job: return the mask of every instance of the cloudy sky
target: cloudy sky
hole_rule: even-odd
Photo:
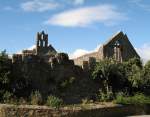
[[[150,0],[0,0],[0,50],[6,49],[8,53],[12,54],[17,52],[23,49],[30,48],[35,44],[35,40],[36,32],[44,30],[49,34],[49,43],[53,45],[57,50],[69,53],[70,57],[76,57],[81,55],[92,51],[96,51],[99,46],[107,40],[113,35],[117,32],[121,30],[128,35],[131,42],[145,61],[150,59]]]

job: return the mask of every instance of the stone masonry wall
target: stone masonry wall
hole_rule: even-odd
[[[89,108],[73,107],[65,107],[57,109],[51,108],[49,108],[45,106],[36,106],[26,105],[22,106],[6,105],[0,105],[0,117],[121,117],[135,115],[150,114],[150,106],[131,106],[133,105],[123,106],[119,105],[113,106],[115,105],[111,106],[93,105],[93,107]]]
[[[104,54],[104,58],[110,58],[114,57],[114,49],[113,45],[117,42],[115,41],[119,41],[120,45],[121,43],[122,49],[122,54],[121,54],[123,61],[125,61],[131,58],[138,57],[139,59],[139,56],[132,45],[128,39],[128,37],[121,32],[120,33],[111,39],[105,44],[104,43],[103,50]]]
[[[101,46],[97,52],[90,53],[82,56],[75,59],[74,60],[75,65],[81,65],[79,66],[83,65],[83,61],[88,61],[89,63],[89,58],[92,57],[94,57],[96,60],[97,61],[102,59],[103,57],[103,46]]]
[[[95,52],[88,54],[84,55],[75,59],[74,58],[74,62],[77,66],[78,65],[82,66],[84,61],[89,61],[90,56],[91,57],[94,57],[97,61],[102,59],[105,58],[113,58],[114,56],[114,46],[117,41],[121,44],[122,48],[121,56],[123,61],[125,61],[131,58],[138,57],[136,58],[140,58],[139,56],[130,42],[127,36],[127,35],[122,32],[120,32],[116,34],[109,39],[108,42],[107,42],[103,45],[102,45],[98,51],[99,52]]]

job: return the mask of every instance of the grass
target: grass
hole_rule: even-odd
[[[138,93],[133,96],[126,96],[118,94],[115,100],[115,103],[120,104],[124,104],[125,105],[129,104],[138,105],[150,104],[150,97],[149,96],[145,96],[145,95],[141,93]]]
[[[63,100],[57,97],[51,95],[49,96],[48,96],[46,104],[47,106],[54,107],[58,108],[63,105]]]

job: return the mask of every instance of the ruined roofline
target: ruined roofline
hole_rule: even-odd
[[[130,44],[131,48],[135,51],[136,55],[140,58],[139,54],[137,52],[131,43],[127,35],[122,32],[123,31],[119,31],[111,37],[107,42],[103,44],[103,47],[107,46],[108,44],[114,40],[119,36],[123,36],[124,38],[124,39],[128,40],[128,41]]]
[[[108,45],[109,43],[116,39],[117,36],[124,36],[127,35],[122,32],[122,31],[118,31],[118,32],[109,38],[103,45],[104,46]]]
[[[99,52],[100,48],[101,48],[108,44],[112,41],[118,36],[121,35],[126,35],[121,31],[119,31],[115,34],[107,41],[99,47],[98,51],[89,53],[87,54],[85,54],[79,57],[75,58],[74,59],[74,60],[82,58],[91,54],[94,54]]]
[[[139,58],[141,58],[134,47],[131,43],[127,35],[125,33],[125,40],[126,38],[129,42],[132,48],[135,52]]]

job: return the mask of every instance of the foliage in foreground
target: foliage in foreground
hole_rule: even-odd
[[[150,61],[145,64],[147,65],[143,66],[141,60],[137,58],[133,58],[128,61],[121,63],[118,62],[112,59],[105,59],[98,62],[92,72],[92,78],[97,81],[98,81],[101,86],[102,90],[106,93],[109,92],[110,88],[111,86],[112,88],[113,93],[120,92],[120,91],[125,92],[132,94],[139,91],[145,93],[144,90],[150,88]],[[148,90],[147,93],[148,95]],[[149,93],[150,95],[150,92]]]
[[[51,95],[49,96],[48,96],[47,100],[47,104],[46,102],[47,106],[54,107],[58,108],[59,107],[63,104],[63,100],[58,98],[59,97],[56,97]]]
[[[11,70],[11,63],[9,57],[8,59],[8,55],[7,55],[5,50],[1,52],[0,55],[0,100],[2,100],[3,96],[6,92],[10,92],[11,90],[11,86],[10,88],[11,82],[11,75],[12,77]]]
[[[115,99],[117,103],[128,104],[138,104],[149,103],[150,98],[143,95],[146,94],[150,95],[150,61],[149,61],[144,65],[141,64],[143,63],[139,60],[141,59],[134,58],[130,60],[122,63],[120,63],[112,59],[105,59],[98,62],[91,71],[92,71],[92,80],[90,79],[91,82],[96,81],[96,86],[98,83],[99,87],[96,90],[93,95],[92,100],[99,99],[96,101],[111,101]],[[45,92],[48,94],[42,96],[42,92],[38,91],[32,92],[34,90],[40,90],[38,89],[32,89],[32,83],[30,80],[30,74],[23,71],[19,72],[20,73],[18,76],[17,71],[12,71],[12,64],[6,52],[7,51],[4,51],[0,53],[0,87],[1,85],[0,92],[0,102],[4,103],[21,104],[27,103],[28,104],[34,104],[38,105],[45,104],[52,107],[58,107],[62,105],[63,101],[55,96],[51,96],[52,93]],[[74,83],[75,79],[76,78],[72,77],[69,79],[64,78],[60,83],[61,89],[65,89],[65,90],[69,87]],[[57,82],[53,81],[54,89],[57,91],[60,87],[57,86]],[[114,94],[121,91],[127,94],[120,96],[118,94],[116,98]],[[84,104],[89,102],[85,99],[91,99],[91,97],[84,97],[85,100],[83,100]],[[137,94],[132,97],[129,96],[138,92],[142,92],[144,94]],[[90,88],[94,86],[93,85],[89,86],[91,85],[85,83],[82,85],[86,85]],[[78,88],[71,90],[75,92],[79,89]],[[99,92],[97,91],[102,90],[97,94],[95,94],[95,92]],[[59,97],[59,95],[55,94],[56,95]],[[76,74],[79,75],[81,74]],[[64,94],[65,96],[65,91]],[[44,98],[41,97],[46,97]]]
[[[133,96],[126,96],[122,94],[124,93],[119,93],[116,97],[116,98],[115,102],[119,104],[126,104],[124,105],[128,104],[139,105],[150,104],[150,97],[148,96],[143,95],[142,93],[138,93]]]
[[[34,91],[36,92],[32,92],[30,97],[31,99],[31,104],[34,105],[38,105],[42,104],[42,100],[43,102],[42,97],[42,96],[39,91]]]
[[[100,91],[97,97],[98,97],[98,101],[102,102],[106,102],[111,101],[114,99],[113,92],[111,90],[107,92]]]

